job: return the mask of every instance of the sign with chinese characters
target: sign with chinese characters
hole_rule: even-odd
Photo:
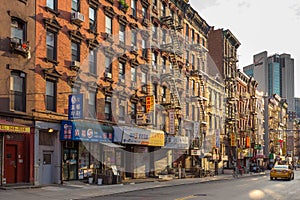
[[[164,146],[164,132],[162,131],[156,130],[158,131],[154,130],[151,130],[149,141],[149,146]]]
[[[125,144],[131,144],[144,145],[148,145],[149,143],[150,134],[150,130],[143,129],[139,128],[131,127],[124,127],[124,130],[122,139],[122,143]]]
[[[166,140],[165,148],[176,149],[188,149],[189,147],[189,138],[186,136],[168,136]]]
[[[231,133],[231,137],[229,138],[231,138],[230,143],[231,141],[231,146],[236,146],[236,140],[235,133]]]
[[[106,126],[98,124],[86,122],[78,122],[66,121],[62,121],[62,127],[60,137],[61,140],[83,141],[88,142],[112,142],[113,140],[113,128],[109,126]]]
[[[146,113],[150,113],[149,112],[154,110],[154,96],[153,95],[151,96],[146,96]]]
[[[175,112],[171,110],[169,112],[169,134],[174,135],[175,133]]]
[[[151,123],[151,118],[150,114],[141,113],[137,113],[136,117],[136,121],[137,125],[146,125]]]
[[[68,116],[69,121],[70,120],[77,119],[82,119],[83,117],[83,94],[71,94],[73,95],[69,95]]]

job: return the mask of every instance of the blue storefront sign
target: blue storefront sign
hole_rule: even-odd
[[[70,120],[75,119],[82,119],[83,117],[83,94],[71,94],[73,95],[69,95],[68,116],[69,121]]]
[[[60,136],[60,140],[82,141],[89,142],[113,142],[113,127],[109,126],[102,125],[98,123],[94,123],[79,121],[62,121],[62,126]]]

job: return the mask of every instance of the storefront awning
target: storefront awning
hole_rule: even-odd
[[[19,133],[30,133],[30,127],[20,124],[12,122],[11,122],[4,120],[0,120],[0,132],[4,132]]]
[[[124,146],[109,142],[103,143],[104,142],[100,142],[100,144],[113,148],[126,148]]]
[[[62,125],[60,137],[61,140],[86,141],[84,142],[112,142],[113,140],[113,130],[112,126],[109,126],[103,125],[99,123],[94,123],[82,121],[62,121]]]

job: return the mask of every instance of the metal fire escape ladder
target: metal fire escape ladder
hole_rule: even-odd
[[[178,90],[176,84],[176,79],[180,79],[182,78],[179,71],[179,67],[177,58],[177,54],[181,54],[180,46],[178,36],[176,32],[177,30],[181,29],[181,27],[176,25],[172,17],[171,16],[167,16],[165,17],[161,17],[161,23],[166,25],[171,28],[170,29],[170,33],[172,41],[172,43],[169,49],[170,54],[170,58],[173,64],[173,74],[168,75],[169,80],[170,88],[172,94],[172,98],[174,102],[174,106],[177,110],[178,109],[182,110],[182,106]]]

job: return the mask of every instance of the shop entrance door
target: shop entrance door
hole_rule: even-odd
[[[51,184],[53,183],[52,178],[53,177],[52,174],[52,168],[53,168],[52,164],[52,160],[53,152],[49,151],[44,151],[43,154],[42,172],[42,181],[41,181],[43,185],[46,184]]]
[[[17,145],[6,145],[5,152],[5,173],[6,181],[8,184],[11,183],[16,183],[17,177]]]
[[[63,156],[63,170],[62,174],[63,180],[76,180],[78,177],[78,153],[77,149],[67,149],[67,148],[63,150],[64,155]]]

